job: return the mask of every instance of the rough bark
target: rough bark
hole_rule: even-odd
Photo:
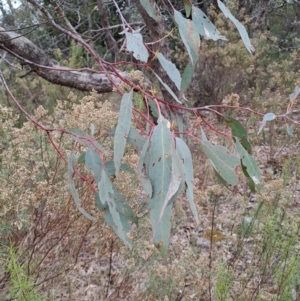
[[[88,91],[95,90],[100,93],[112,92],[113,88],[112,83],[104,73],[90,71],[75,71],[60,65],[59,63],[50,57],[41,49],[24,36],[21,36],[15,32],[7,31],[4,28],[0,27],[0,48],[1,48],[7,51],[18,59],[22,65],[27,65],[31,67],[32,71],[36,73],[39,76],[52,83],[74,88],[84,91]],[[120,83],[120,79],[116,76],[110,75],[111,79],[116,83]],[[120,72],[121,76],[125,76],[125,72]]]

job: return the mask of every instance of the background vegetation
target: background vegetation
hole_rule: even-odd
[[[76,210],[69,190],[66,164],[52,147],[46,133],[41,131],[17,111],[3,87],[0,105],[0,299],[7,300],[239,300],[296,300],[300,299],[299,187],[300,158],[298,152],[299,129],[294,125],[292,136],[288,135],[285,126],[277,121],[271,121],[261,134],[257,134],[261,119],[257,115],[236,111],[229,113],[247,127],[249,141],[253,147],[253,153],[261,169],[264,184],[261,193],[250,193],[239,170],[240,184],[229,189],[219,184],[209,163],[198,145],[190,141],[194,161],[195,185],[195,201],[199,214],[200,226],[196,227],[184,195],[174,205],[169,254],[166,259],[161,257],[152,242],[151,224],[147,216],[148,208],[135,176],[127,173],[113,182],[127,198],[139,219],[138,227],[134,228],[133,247],[130,251],[104,221],[104,212],[99,211],[94,202],[94,193],[78,180],[76,184],[84,209],[97,218],[95,222],[89,221]],[[246,106],[263,114],[269,112],[284,113],[288,104],[288,97],[299,84],[299,28],[300,6],[297,1],[227,1],[227,5],[238,19],[244,22],[256,51],[252,56],[246,50],[234,28],[210,0],[201,6],[228,41],[202,41],[199,63],[186,95],[193,106],[217,104]],[[24,107],[46,126],[61,128],[76,128],[89,133],[92,122],[103,146],[109,151],[107,158],[113,157],[113,139],[105,134],[117,123],[119,97],[116,93],[106,94],[89,93],[51,84],[32,73],[27,74],[16,61],[2,52],[1,69],[13,93]],[[92,67],[94,63],[78,46],[45,23],[30,33],[31,39],[59,61],[71,68]],[[98,21],[94,13],[95,3],[83,2],[79,10],[71,1],[67,15],[80,34],[88,34]],[[2,10],[2,23],[8,28],[31,26],[35,21],[36,11],[24,2],[18,10],[8,3]],[[188,58],[178,40],[178,33],[174,30],[174,42],[170,43],[171,57],[181,72]],[[67,156],[74,147],[74,141],[64,134],[57,134],[52,137]],[[131,169],[136,169],[139,157],[135,150],[128,147],[124,161]],[[112,61],[114,57],[108,50],[103,38],[93,42],[101,55]],[[130,22],[141,22],[133,12],[126,12],[131,3],[123,2],[118,4]],[[121,22],[111,1],[107,5],[112,26]],[[214,116],[208,113],[206,120],[223,131],[228,128]],[[87,22],[79,23],[77,16],[85,13],[89,11],[93,27]],[[214,133],[210,133],[210,141],[226,145],[226,140]],[[197,123],[196,118],[190,114],[186,116],[187,125]],[[172,2],[179,9],[183,9],[181,0]],[[83,176],[90,177],[89,171],[81,166]],[[168,7],[164,7],[171,31],[172,23],[167,12]],[[294,119],[298,120],[297,103],[293,112]],[[85,147],[78,145],[75,151],[79,154]],[[142,106],[140,99],[136,99],[136,105]],[[52,3],[44,1],[45,6]]]

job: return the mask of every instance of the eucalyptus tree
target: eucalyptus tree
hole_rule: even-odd
[[[34,73],[50,82],[86,91],[96,90],[99,94],[115,91],[122,96],[117,126],[107,134],[114,137],[113,161],[105,161],[105,150],[94,133],[93,124],[90,134],[74,129],[60,129],[48,128],[25,112],[9,89],[4,76],[0,74],[4,86],[21,111],[37,126],[47,133],[55,149],[63,157],[51,137],[52,132],[61,131],[71,136],[86,148],[78,158],[73,150],[67,159],[68,169],[69,187],[78,210],[87,218],[93,220],[92,216],[81,207],[74,180],[75,175],[85,182],[76,168],[83,163],[91,172],[95,180],[86,184],[95,191],[95,200],[99,210],[105,211],[105,219],[126,245],[132,246],[132,223],[138,223],[138,218],[124,197],[115,187],[112,176],[120,177],[120,170],[136,174],[141,183],[144,195],[147,196],[153,233],[154,244],[162,254],[166,254],[171,227],[170,221],[174,202],[182,192],[186,193],[195,222],[199,223],[193,193],[194,180],[192,155],[184,137],[189,136],[201,145],[203,152],[209,159],[217,177],[224,185],[238,185],[238,180],[235,170],[240,165],[252,192],[261,188],[261,177],[259,169],[253,157],[246,130],[238,120],[220,113],[217,106],[210,105],[193,109],[185,95],[193,76],[200,52],[201,40],[209,40],[226,42],[227,38],[220,33],[205,13],[209,8],[190,0],[174,1],[134,0],[120,1],[114,0],[80,1],[76,3],[72,1],[65,2],[29,0],[22,4],[31,14],[31,24],[24,26],[18,31],[0,27],[0,48],[19,61],[27,72]],[[72,43],[79,45],[85,50],[86,65],[79,68],[71,68],[63,65],[53,57],[54,47],[68,47]],[[255,51],[244,27],[221,1],[211,1],[236,27],[250,55]],[[170,39],[174,39],[184,47],[189,60],[184,69],[180,71],[170,59]],[[135,148],[140,155],[139,167],[134,171],[121,162],[128,144]],[[201,116],[201,111],[209,111],[223,119],[231,130],[231,134],[219,131]],[[235,151],[230,151],[222,146],[212,144],[207,136],[207,130],[212,130],[226,137],[229,145],[234,146]],[[146,113],[134,107],[132,99],[138,94],[145,103]],[[30,35],[35,29],[47,35],[47,41],[29,39]],[[183,119],[183,112],[189,113],[196,121],[186,129]],[[269,113],[264,116],[261,128],[269,121],[276,118],[275,114]],[[132,78],[132,71],[140,75],[137,80]],[[144,119],[143,123],[138,122],[137,115]],[[155,82],[159,84],[160,91],[156,91]]]

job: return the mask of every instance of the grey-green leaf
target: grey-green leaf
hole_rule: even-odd
[[[188,0],[183,0],[184,8],[185,6],[186,17],[188,18],[190,16],[191,10],[191,5]]]
[[[85,164],[85,157],[86,153],[85,152],[81,154],[80,155],[77,160],[78,163],[81,164]]]
[[[152,197],[149,202],[150,209],[150,218],[152,226],[155,245],[161,253],[165,255],[167,252],[169,238],[171,227],[170,221],[172,210],[172,205],[166,206],[163,217],[160,220],[160,213],[167,195],[171,179],[172,169],[172,153],[171,149],[172,141],[172,136],[169,128],[168,127],[168,121],[161,116],[160,116],[151,136],[148,151],[147,173],[153,189]]]
[[[141,62],[147,63],[149,55],[148,51],[144,44],[143,43],[143,39],[141,34],[139,33],[134,32],[136,33],[125,32],[126,38],[126,47],[127,51],[132,52],[134,57],[138,60],[143,61]]]
[[[220,8],[223,13],[225,17],[229,18],[234,24],[237,28],[244,43],[248,51],[252,54],[255,50],[251,42],[244,26],[237,20],[220,0],[217,0],[219,8]]]
[[[100,181],[102,168],[102,161],[100,157],[97,152],[96,152],[92,149],[89,147],[86,153],[85,158],[85,165],[91,170],[96,182],[96,183]]]
[[[170,78],[175,84],[178,89],[179,90],[180,90],[181,84],[181,77],[180,73],[177,68],[175,64],[165,58],[163,54],[159,52],[157,55],[159,61],[161,65],[166,72]]]
[[[163,217],[166,207],[171,204],[169,202],[179,189],[181,183],[184,176],[183,172],[182,163],[175,149],[175,142],[173,138],[172,141],[173,139],[171,146],[172,165],[171,176],[169,187],[164,201],[162,206],[158,222],[159,224]]]
[[[238,182],[235,172],[235,168],[239,165],[239,158],[232,154],[228,153],[228,151],[225,147],[218,145],[215,146],[208,141],[202,141],[202,147],[205,154],[210,160],[213,166],[217,173],[231,185],[236,185]]]
[[[200,38],[199,34],[194,25],[193,21],[187,19],[183,17],[181,13],[175,10],[174,11],[174,18],[178,26],[180,35],[190,57],[192,63],[194,66],[199,57],[200,51]]]
[[[142,149],[140,154],[140,158],[138,167],[138,171],[144,191],[148,197],[151,197],[152,195],[152,186],[150,181],[148,177],[143,173],[143,169],[146,158],[147,150],[148,152],[149,143],[150,139],[148,138],[145,142]]]
[[[130,131],[130,127],[132,112],[132,104],[133,90],[132,90],[128,93],[124,93],[121,103],[119,115],[118,122],[115,133],[114,142],[114,160],[116,171],[116,176],[119,176],[119,172],[122,156],[123,158],[126,142]]]
[[[98,184],[100,201],[104,205],[108,204],[108,208],[111,216],[114,223],[114,229],[116,233],[123,241],[126,244],[131,248],[132,244],[132,242],[129,236],[129,234],[130,230],[126,227],[124,227],[123,219],[121,218],[120,214],[117,209],[116,202],[115,197],[116,199],[116,195],[111,182],[110,181],[104,169],[102,169],[101,176],[101,180]]]
[[[114,193],[113,195],[115,204],[116,204],[116,208],[120,215],[124,215],[126,218],[126,219],[131,221],[136,224],[138,223],[138,220],[132,209],[127,202],[123,195],[117,191],[116,187],[112,184],[113,189]]]
[[[197,210],[194,201],[193,187],[194,179],[193,165],[191,152],[190,151],[186,143],[181,139],[177,137],[176,138],[176,149],[180,159],[181,158],[184,177],[187,188],[186,189],[186,195],[189,201],[190,207],[195,219],[196,223],[199,224],[199,222]]]
[[[97,206],[100,211],[107,210],[108,208],[108,204],[103,204],[100,199],[99,194],[97,191],[94,196],[95,196],[95,202]]]
[[[154,118],[158,118],[159,116],[159,115],[156,104],[152,98],[148,97],[148,100],[149,108],[151,111],[152,115]]]
[[[129,220],[137,224],[138,220],[131,208],[127,203],[123,196],[117,191],[114,185],[111,186],[113,186],[114,196],[114,200],[116,204],[116,207],[119,213],[121,218],[122,214],[126,219],[126,221]],[[107,203],[105,205],[101,202],[98,191],[95,194],[95,200],[96,204],[100,211],[107,210],[109,213],[109,207]],[[130,231],[131,227],[129,225],[129,230],[126,232]]]
[[[194,6],[192,8],[192,18],[196,28],[197,32],[201,35],[206,39],[211,39],[215,41],[220,40],[228,40],[224,37],[220,33],[214,25],[204,13],[198,8]]]
[[[260,133],[265,126],[268,121],[273,121],[276,117],[276,115],[274,113],[270,112],[268,113],[266,113],[263,118],[263,120],[261,124],[259,129],[258,134],[260,134]]]
[[[133,146],[139,150],[141,150],[147,138],[147,137],[140,135],[138,131],[136,130],[137,129],[131,128],[127,139],[127,143],[131,144]]]
[[[263,122],[271,121],[275,119],[276,117],[276,115],[275,114],[270,112],[271,113],[266,113],[263,118]]]
[[[188,63],[184,70],[181,83],[181,90],[184,91],[187,89],[192,79],[194,72],[194,65],[192,63]]]
[[[129,234],[131,230],[131,227],[128,221],[124,215],[120,214],[119,217],[119,225],[117,225],[114,218],[113,219],[113,214],[108,210],[106,210],[104,216],[106,223],[113,228],[114,232],[123,240],[123,242],[131,248],[132,246],[132,239],[127,236],[127,232],[129,236]],[[120,237],[119,233],[118,233],[120,225],[121,225],[122,228],[124,233],[126,233],[126,241],[124,241],[123,237]]]
[[[68,160],[68,182],[70,191],[74,200],[74,202],[79,212],[83,214],[87,219],[94,221],[97,219],[93,217],[89,214],[90,213],[85,212],[83,208],[81,208],[80,204],[80,200],[79,196],[75,187],[75,184],[73,180],[74,167],[76,162],[76,159],[74,153],[72,152],[69,157]]]
[[[159,19],[153,6],[150,2],[149,0],[140,0],[140,2],[150,17],[154,20],[158,22],[159,22]]]
[[[180,104],[182,104],[181,102],[175,94],[167,84],[163,82],[163,80],[155,73],[154,73],[157,78],[160,82],[166,89],[176,101]]]
[[[260,170],[256,162],[252,156],[246,151],[239,141],[239,138],[236,137],[236,143],[235,141],[236,146],[236,150],[239,155],[243,165],[247,168],[247,172],[250,177],[259,191],[260,190],[262,185],[261,182],[261,177]]]
[[[292,101],[296,100],[296,99],[300,93],[300,87],[298,86],[296,86],[293,93],[292,94],[291,93],[289,97],[290,101]]]

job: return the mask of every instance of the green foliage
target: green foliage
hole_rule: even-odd
[[[131,52],[135,59],[139,60],[146,63],[148,61],[148,57],[149,55],[146,47],[144,46],[143,41],[142,35],[139,33],[135,33],[125,32],[126,38],[126,50],[130,52]]]
[[[217,275],[217,280],[215,290],[216,301],[223,301],[230,300],[229,297],[230,290],[232,286],[232,276],[227,268],[226,263],[222,262],[218,270]]]
[[[158,59],[163,68],[167,73],[168,75],[172,80],[175,84],[178,89],[180,90],[181,84],[181,77],[179,72],[175,65],[164,57],[163,54],[159,53],[158,52],[157,57]]]
[[[206,39],[211,39],[215,41],[220,40],[228,40],[223,36],[222,36],[218,30],[205,14],[198,8],[193,6],[193,20],[196,27],[197,32]]]
[[[199,34],[196,29],[195,25],[192,21],[187,19],[183,17],[181,13],[177,11],[174,12],[174,17],[179,29],[179,32],[183,42],[187,50],[192,64],[195,65],[198,59],[200,50],[200,39]]]
[[[80,68],[85,67],[84,64],[85,66],[84,60],[85,52],[82,46],[83,45],[78,44],[73,41],[71,41],[69,58],[68,63],[68,67],[73,68]]]
[[[133,90],[130,91],[130,92],[123,95],[120,107],[120,112],[122,112],[119,116],[118,122],[115,133],[114,144],[114,163],[116,170],[116,176],[119,176],[119,169],[121,164],[121,160],[124,154],[126,142],[130,129],[131,118],[132,112],[132,106]]]
[[[226,180],[229,184],[234,185],[238,184],[238,180],[235,174],[234,170],[239,163],[238,157],[232,154],[228,154],[227,149],[222,146],[216,146],[209,142],[203,130],[202,131],[202,145],[203,151],[206,155],[211,161],[213,165],[215,171],[219,174],[222,179]]]
[[[260,191],[262,186],[262,183],[260,170],[255,160],[254,159],[244,147],[243,147],[238,138],[236,138],[236,150],[240,157],[242,166],[245,175],[251,183],[252,188],[253,186],[252,182],[257,187],[258,191]]]
[[[251,42],[246,31],[245,27],[237,20],[220,0],[217,0],[219,8],[220,8],[223,13],[225,17],[229,18],[237,28],[244,43],[247,49],[250,53],[254,52],[254,48],[251,44]]]
[[[21,301],[28,300],[37,301],[44,300],[35,287],[34,283],[26,273],[25,268],[20,262],[17,253],[16,249],[12,246],[10,246],[9,251],[9,261],[7,265],[7,271],[10,275],[9,284],[10,297],[14,300]]]
[[[299,276],[299,265],[300,263],[298,251],[295,252],[295,248],[297,244],[297,240],[298,226],[288,218],[284,218],[284,212],[280,208],[276,208],[276,203],[272,206],[263,208],[260,212],[260,217],[254,222],[253,235],[255,235],[258,226],[262,227],[262,231],[261,235],[262,239],[262,247],[260,256],[260,262],[262,277],[267,277],[266,270],[275,275],[275,280],[278,287],[278,300],[291,300],[293,294],[296,290],[296,286],[298,285],[297,280]],[[275,259],[277,264],[272,263]]]
[[[181,104],[181,102],[176,95],[170,88],[167,84],[163,82],[163,81],[160,77],[160,76],[155,73],[155,75],[159,81],[166,89],[179,104]]]
[[[195,219],[199,223],[193,196],[193,180],[194,182],[192,159],[189,148],[181,138],[177,138],[171,127],[170,122],[162,116],[160,109],[155,112],[156,101],[149,99],[152,111],[158,116],[157,123],[151,130],[142,147],[137,148],[142,151],[138,171],[144,191],[148,197],[154,244],[163,255],[167,254],[171,224],[173,203],[186,185],[186,194]],[[261,186],[260,172],[256,163],[249,152],[250,146],[246,138],[247,134],[241,124],[228,117],[228,121],[233,133],[238,136],[233,137],[239,157],[234,154],[228,154],[228,150],[222,146],[216,146],[209,142],[202,128],[202,142],[203,151],[210,160],[218,177],[232,185],[237,185],[238,181],[235,169],[240,163],[252,190]],[[99,194],[96,198],[97,207],[106,209],[106,218],[117,234],[127,245],[132,246],[131,235],[131,228],[128,222],[126,214],[117,205],[119,192],[114,188],[105,167],[105,161],[103,157],[105,151],[102,146],[97,147],[95,139],[91,138],[91,143],[95,148],[95,153],[90,147],[85,155],[85,160],[79,159],[92,171]],[[226,40],[219,32],[200,9],[192,6],[192,20],[187,19],[178,11],[174,9],[174,19],[178,27],[179,32],[190,58],[184,73],[183,82],[183,88],[186,89],[192,77],[192,73],[200,55],[200,35],[213,40]],[[130,143],[131,123],[133,105],[133,89],[123,95],[116,129],[112,133],[114,137],[114,169],[116,178],[120,176],[121,161],[124,155],[126,147],[126,142]],[[126,38],[126,50],[132,53],[134,59],[147,63],[149,54],[143,42],[141,33],[124,31]],[[178,68],[159,51],[156,55],[162,67],[178,89],[182,87],[182,79]],[[79,206],[80,202],[73,179],[75,172],[75,157],[73,153],[69,157],[69,185],[76,205],[80,212],[90,219],[94,219]],[[251,53],[254,49],[244,28],[225,7],[223,3],[218,1],[219,7],[238,29],[247,48]],[[158,74],[154,73],[156,77],[177,102],[182,104],[175,92],[162,80]],[[80,143],[87,146],[87,134],[73,130],[72,132]],[[145,1],[141,3],[151,18],[155,20],[152,7],[149,2]],[[183,131],[183,122],[178,119],[181,131]],[[246,144],[246,149],[242,146]],[[101,153],[100,157],[97,152]]]

